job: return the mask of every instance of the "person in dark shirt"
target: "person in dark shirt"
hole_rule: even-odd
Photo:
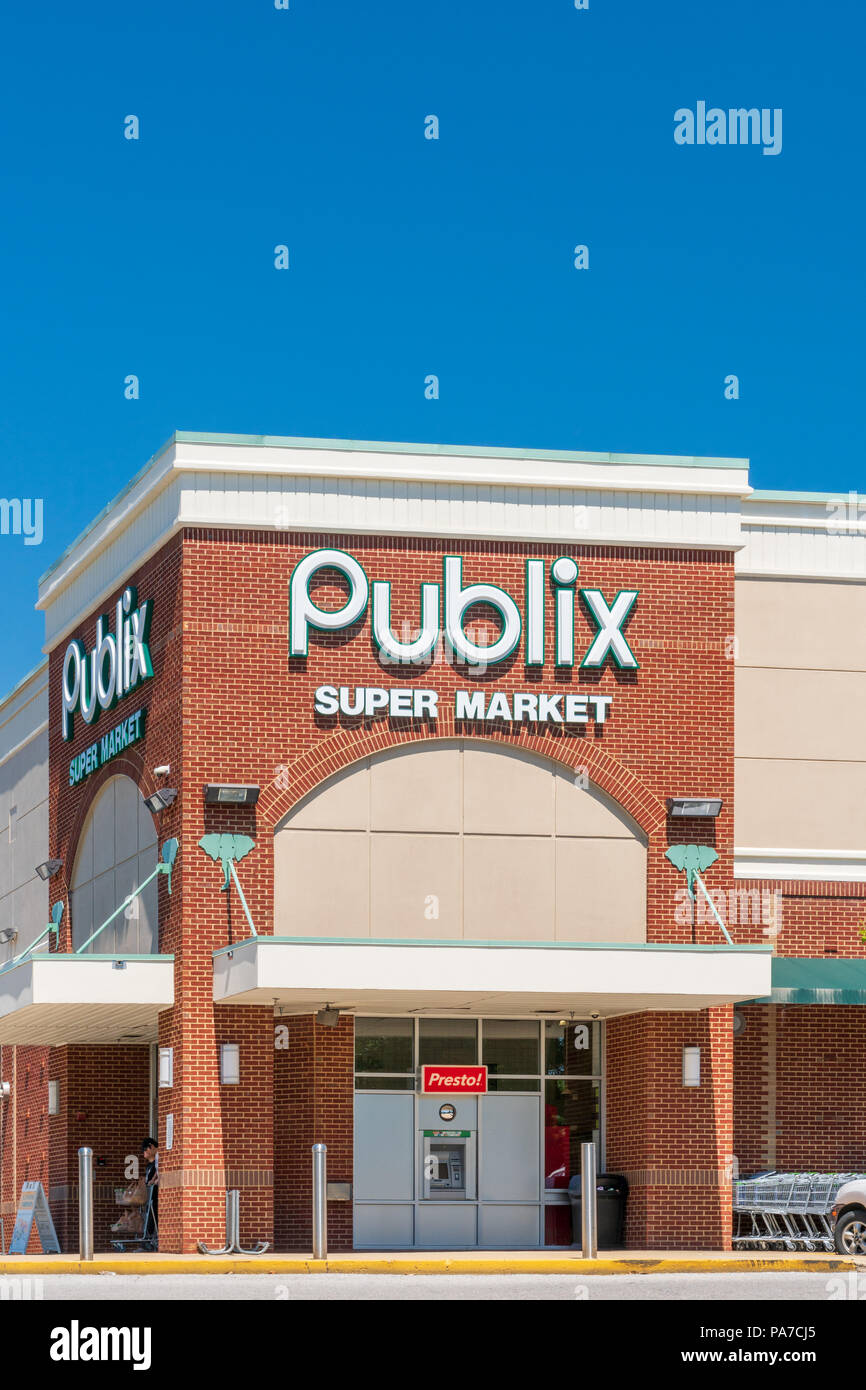
[[[142,1140],[142,1155],[145,1162],[145,1184],[153,1190],[152,1213],[147,1229],[142,1233],[146,1236],[158,1232],[158,1197],[159,1167],[158,1144],[155,1138],[148,1136]]]

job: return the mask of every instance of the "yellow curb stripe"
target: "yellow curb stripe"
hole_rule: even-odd
[[[73,1258],[46,1260],[36,1256],[0,1260],[0,1275],[126,1274],[133,1275],[209,1274],[262,1274],[277,1275],[322,1273],[387,1274],[563,1274],[579,1276],[665,1273],[802,1272],[822,1273],[855,1270],[862,1267],[859,1262],[845,1258],[809,1260],[793,1259],[737,1259],[587,1260],[580,1258],[521,1259],[447,1258],[396,1259],[385,1257],[337,1257],[321,1260],[262,1256],[244,1259],[222,1257],[128,1258],[120,1261],[100,1257],[88,1262]]]

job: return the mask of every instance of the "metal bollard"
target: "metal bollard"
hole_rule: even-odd
[[[581,1146],[581,1238],[583,1258],[597,1259],[597,1190],[595,1145],[591,1142],[583,1142]]]
[[[240,1222],[239,1209],[239,1190],[231,1189],[226,1192],[225,1206],[226,1210],[226,1243],[229,1250],[235,1251],[240,1245],[239,1226]]]
[[[93,1150],[87,1146],[78,1149],[79,1167],[79,1255],[82,1260],[92,1261],[94,1256],[93,1247]]]
[[[312,1145],[313,1179],[313,1258],[322,1260],[327,1258],[327,1215],[326,1194],[327,1190],[326,1173],[326,1145],[319,1143]]]

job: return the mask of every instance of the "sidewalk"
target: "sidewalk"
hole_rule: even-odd
[[[315,1260],[310,1252],[218,1257],[195,1254],[146,1253],[98,1254],[92,1262],[84,1262],[74,1255],[0,1256],[0,1276],[83,1274],[169,1275],[186,1274],[311,1274],[316,1273],[393,1274],[572,1274],[576,1275],[733,1272],[834,1272],[866,1269],[866,1257],[852,1257],[821,1253],[751,1252],[601,1251],[597,1260],[584,1260],[579,1250],[543,1251],[484,1251],[338,1252],[324,1260]]]

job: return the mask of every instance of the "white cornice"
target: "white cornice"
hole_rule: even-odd
[[[308,441],[201,438],[178,435],[163,448],[41,578],[37,607],[46,612],[46,651],[61,640],[182,527],[472,538],[733,551],[740,546],[739,511],[748,482],[746,461],[645,456],[544,453],[521,455],[519,451]]]

